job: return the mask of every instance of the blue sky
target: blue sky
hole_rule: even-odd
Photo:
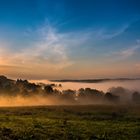
[[[118,77],[140,77],[140,4],[140,0],[0,0],[0,73],[16,78],[20,77],[32,79],[50,79],[73,78],[95,78]]]

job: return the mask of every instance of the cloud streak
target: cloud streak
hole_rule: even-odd
[[[135,55],[139,52],[140,48],[140,42],[136,41],[137,44],[133,46],[128,47],[130,48],[122,49],[120,50],[115,52],[111,52],[107,57],[112,58],[111,61],[115,61],[126,60],[134,57],[134,55]]]
[[[68,33],[61,33],[55,28],[47,24],[35,30],[36,31],[30,30],[31,31],[25,34],[29,36],[35,35],[36,36],[34,40],[34,41],[29,43],[29,46],[23,47],[20,49],[14,51],[10,48],[13,48],[11,44],[6,45],[1,43],[0,52],[0,62],[1,70],[5,70],[10,68],[14,69],[15,67],[15,74],[17,70],[18,73],[20,68],[21,73],[36,73],[45,75],[45,73],[52,75],[55,73],[59,72],[68,67],[73,65],[74,61],[73,62],[69,56],[69,50],[73,47],[79,46],[83,43],[88,39],[87,34],[82,35],[78,32],[79,33],[72,33],[74,32]]]
[[[135,54],[140,47],[140,45],[136,45],[138,46],[134,46],[120,52],[120,56],[123,58],[127,58],[132,56],[135,55]]]
[[[124,26],[118,30],[114,30],[111,34],[108,30],[99,30],[89,29],[81,31],[69,32],[61,32],[55,27],[48,23],[36,29],[30,29],[25,33],[26,37],[32,38],[32,39],[27,45],[28,46],[23,46],[24,44],[23,42],[21,49],[20,46],[17,50],[13,49],[13,44],[2,42],[0,42],[0,73],[5,72],[16,75],[22,74],[27,75],[39,75],[43,77],[51,76],[54,77],[57,75],[64,75],[66,69],[71,68],[72,68],[74,72],[74,66],[78,67],[76,63],[78,63],[79,69],[81,68],[83,63],[81,59],[77,61],[75,61],[71,53],[86,50],[88,53],[91,46],[93,51],[94,48],[99,50],[103,48],[97,48],[98,46],[92,44],[102,41],[111,39],[124,33],[129,26],[128,25]],[[136,53],[139,48],[139,41],[137,41],[137,45],[126,49],[123,49],[110,55],[109,57],[113,57],[114,58],[110,60],[120,60],[128,58],[132,56]],[[86,60],[84,60],[89,66],[89,63],[93,65],[94,63],[96,64],[97,63],[93,61],[103,60],[103,55],[102,58],[98,59],[98,57],[94,59],[94,55],[92,56],[93,62],[90,58],[90,62]],[[92,71],[87,68],[86,73],[87,71],[87,73]],[[77,57],[79,57],[79,54],[77,54]],[[98,62],[98,65],[100,65],[100,62]],[[67,72],[70,73],[70,70]],[[84,53],[83,51],[81,54]],[[75,73],[77,73],[76,70]],[[81,49],[84,48],[83,50]]]
[[[128,24],[125,25],[116,30],[110,31],[107,29],[101,29],[96,32],[96,39],[103,40],[109,40],[114,38],[122,34],[128,29],[130,25]]]

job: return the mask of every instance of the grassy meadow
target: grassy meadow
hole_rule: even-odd
[[[117,106],[109,105],[81,105],[77,106],[47,106],[25,107],[0,107],[0,140],[129,140],[140,140],[140,109],[139,111],[140,106],[131,106],[121,105]]]

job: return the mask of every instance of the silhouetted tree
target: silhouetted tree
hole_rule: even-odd
[[[67,101],[72,103],[73,102],[74,103],[75,102],[75,98],[76,92],[77,91],[69,89],[67,90],[63,90],[61,95],[61,99],[66,100],[67,100]]]
[[[53,89],[51,85],[47,85],[44,87],[45,95],[52,95],[53,93]]]
[[[107,92],[104,96],[105,100],[110,102],[115,103],[119,102],[120,98],[119,96],[116,96],[109,92]]]
[[[132,101],[135,103],[140,103],[140,93],[138,92],[134,92],[132,95]]]

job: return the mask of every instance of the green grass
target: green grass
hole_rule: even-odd
[[[97,140],[140,140],[140,106],[107,106],[95,105],[93,106],[63,106],[29,107],[12,107],[0,108],[0,140]]]

